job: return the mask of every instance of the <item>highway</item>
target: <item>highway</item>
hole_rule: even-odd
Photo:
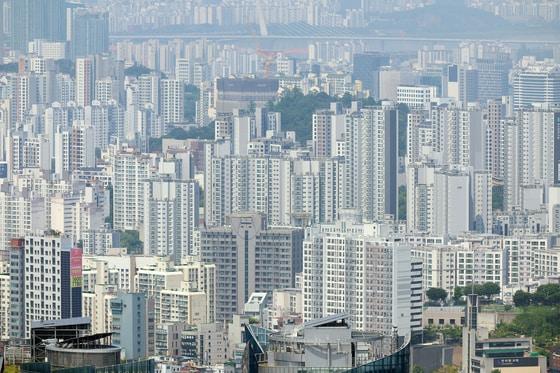
[[[277,40],[322,40],[326,41],[331,40],[335,41],[346,40],[380,41],[395,42],[401,41],[406,42],[431,42],[454,43],[462,42],[466,40],[475,40],[483,42],[493,42],[498,41],[507,44],[560,44],[560,35],[555,38],[524,39],[520,38],[496,38],[458,37],[409,36],[357,35],[341,34],[343,35],[269,35],[265,36],[257,35],[226,34],[218,33],[177,33],[169,34],[147,33],[140,34],[119,34],[110,36],[111,41],[130,40],[141,40],[156,39],[160,40],[183,39],[235,40],[268,40],[272,41]]]

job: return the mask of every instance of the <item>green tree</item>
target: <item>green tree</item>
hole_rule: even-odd
[[[547,285],[542,285],[538,287],[536,292],[532,296],[533,302],[539,304],[547,306],[560,305],[560,284],[545,284]]]
[[[499,369],[494,369],[490,372],[493,373],[501,373],[501,370]]]
[[[414,365],[412,369],[412,373],[425,373],[424,369],[421,367],[417,365]]]
[[[181,128],[177,127],[173,128],[164,138],[169,138],[181,140],[190,139],[214,139],[214,127],[215,123],[213,122],[207,126],[203,127],[195,127],[191,128],[187,131]]]
[[[251,114],[254,114],[256,111],[256,103],[253,101],[252,100],[249,104],[248,108],[248,112]]]
[[[342,102],[343,107],[350,107],[353,99],[352,95],[350,93],[346,92],[340,100],[341,104]]]
[[[11,63],[7,64],[4,64],[0,65],[0,73],[17,73],[18,69],[18,64],[16,63]]]
[[[161,137],[159,138],[150,138],[149,141],[149,148],[150,152],[161,152],[162,150],[162,139]]]
[[[453,299],[455,303],[459,303],[462,297],[465,295],[462,287],[458,286],[457,285],[454,289],[453,295]]]
[[[435,373],[459,373],[459,368],[451,365],[445,365],[435,371]]]
[[[423,341],[426,342],[426,343],[435,341],[437,338],[437,331],[435,327],[431,326],[428,326],[423,329]]]
[[[296,138],[300,143],[304,143],[312,138],[312,118],[315,111],[329,108],[332,102],[341,102],[344,107],[349,107],[352,101],[360,101],[364,107],[369,106],[374,106],[380,104],[372,98],[358,99],[349,94],[339,97],[330,96],[323,92],[305,95],[298,89],[286,91],[283,95],[276,103],[270,102],[266,104],[267,110],[280,112],[282,116],[282,127],[284,131],[296,131]],[[406,135],[406,120],[404,126],[404,133],[399,132],[399,136]],[[402,139],[399,137],[399,145],[402,149]],[[406,151],[406,137],[404,137],[404,148]],[[399,118],[406,117],[404,111]]]
[[[513,297],[513,301],[516,307],[524,307],[529,306],[532,302],[532,297],[530,293],[525,292],[521,290],[517,290]]]
[[[365,107],[378,106],[380,103],[376,101],[375,100],[373,97],[368,97],[364,99],[362,99],[362,103],[363,107]]]
[[[435,302],[441,301],[442,302],[446,300],[448,294],[446,290],[439,288],[431,288],[427,290],[426,295],[430,301]]]
[[[495,330],[490,332],[490,336],[493,338],[512,338],[517,337],[517,334],[512,331],[510,327],[506,324],[502,322],[501,322],[497,325]]]
[[[486,299],[490,299],[496,295],[500,294],[501,289],[499,285],[494,283],[489,282],[482,284],[470,284],[462,288],[462,295],[476,294]]]
[[[311,139],[312,131],[312,118],[315,111],[321,109],[329,109],[330,103],[337,100],[325,93],[312,93],[305,96],[299,89],[295,89],[286,92],[277,103],[269,105],[269,110],[280,112],[282,116],[282,127],[284,131],[296,131],[296,138],[299,142],[303,143]]]
[[[58,72],[64,74],[66,74],[74,78],[75,76],[75,62],[69,59],[61,59],[63,60],[59,60],[55,61],[55,65]]]
[[[456,342],[461,340],[462,336],[462,328],[459,326],[445,326],[441,328],[440,327],[439,332],[441,332],[444,337],[445,342]]]
[[[152,70],[144,66],[139,64],[136,64],[126,69],[125,70],[125,76],[130,76],[138,78],[139,76],[148,74],[153,71]]]
[[[127,230],[121,233],[120,242],[121,246],[127,248],[129,254],[141,254],[143,251],[143,243],[139,237],[139,232],[135,230]]]
[[[557,345],[560,338],[560,306],[533,306],[523,307],[521,313],[517,315],[511,323],[500,323],[491,334],[491,337],[503,337],[526,336],[532,337],[535,344],[538,348],[538,350],[548,352]]]
[[[480,295],[484,296],[488,298],[491,298],[496,295],[499,295],[501,291],[500,287],[497,283],[487,282],[480,287]]]

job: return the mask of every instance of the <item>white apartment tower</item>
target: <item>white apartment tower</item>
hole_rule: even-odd
[[[491,189],[487,172],[478,172],[473,174],[472,179],[467,169],[456,167],[436,167],[432,165],[418,164],[408,165],[407,172],[407,228],[409,232],[420,233],[428,233],[445,237],[454,237],[463,232],[467,232],[477,221],[479,229],[486,231],[491,224]]]
[[[198,228],[199,216],[199,187],[197,181],[164,180],[160,179],[144,182],[144,216],[142,228],[143,232],[144,251],[146,255],[169,256],[177,263],[193,254],[193,241],[194,231]]]
[[[381,107],[364,109],[347,116],[346,121],[344,152],[344,177],[343,194],[346,198],[343,202],[343,208],[360,209],[365,220],[371,222],[384,220],[387,214],[397,217],[397,184],[398,162],[398,134],[397,111],[395,107],[385,104]]]
[[[85,119],[84,122],[85,126],[93,128],[94,132],[94,140],[95,148],[104,151],[107,147],[109,143],[109,137],[110,127],[107,107],[102,105],[99,101],[93,101],[91,105],[85,107],[84,112]]]
[[[341,202],[343,163],[337,159],[321,159],[301,160],[269,156],[271,157],[213,157],[207,174],[206,184],[214,186],[205,195],[206,210],[206,224],[213,226],[223,225],[227,216],[232,213],[248,211],[260,212],[266,215],[270,224],[303,226],[321,222],[331,222],[336,220]]]
[[[9,248],[10,240],[16,238],[24,236],[27,233],[36,230],[42,230],[47,228],[45,205],[45,200],[29,190],[19,191],[11,185],[7,184],[2,184],[0,191],[0,251],[4,251]]]
[[[144,217],[144,191],[145,181],[149,180],[152,174],[150,158],[127,149],[114,156],[113,164],[113,228],[119,230],[139,230]]]
[[[73,241],[68,237],[63,236],[33,235],[26,235],[25,238],[12,240],[10,250],[11,284],[11,338],[30,338],[31,327],[32,321],[62,319],[81,316],[82,295],[81,280],[75,278],[76,274],[71,272],[71,262],[81,261],[81,249],[73,249]]]
[[[411,111],[407,117],[407,153],[406,164],[408,165],[425,160],[432,155],[433,150],[432,149],[433,133],[432,124],[428,119],[429,115],[427,111]]]
[[[78,106],[85,107],[91,104],[95,93],[95,73],[94,60],[88,57],[76,59],[76,74],[75,87],[76,103]]]
[[[331,145],[332,143],[331,136],[332,120],[333,112],[327,110],[315,112],[312,118],[312,131],[313,151],[314,157],[330,157],[332,153]]]
[[[369,235],[366,228],[340,222],[335,225],[324,225],[308,228],[304,242],[303,288],[304,302],[304,321],[342,313],[350,313],[354,329],[379,332],[388,335],[393,334],[393,327],[397,328],[399,335],[408,335],[421,330],[421,287],[417,283],[422,273],[422,264],[411,259],[411,247],[399,238],[382,238]]]
[[[149,75],[143,75],[138,78],[138,106],[143,107],[148,104],[152,105],[154,111],[158,114],[160,113],[160,76],[154,73]]]
[[[486,138],[487,136],[485,123],[482,119],[482,111],[478,108],[473,106],[466,109],[461,109],[454,105],[442,105],[433,109],[431,120],[433,128],[433,148],[434,152],[439,153],[442,165],[460,165],[466,167],[472,167],[476,170],[484,170],[486,167]]]
[[[182,81],[170,79],[165,79],[161,81],[161,112],[165,124],[183,123],[184,113],[184,103],[183,99],[184,93],[184,85]]]

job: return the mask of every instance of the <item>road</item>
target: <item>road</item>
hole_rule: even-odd
[[[523,39],[515,38],[493,38],[459,37],[439,37],[407,36],[385,36],[343,35],[270,35],[266,36],[254,35],[219,34],[205,33],[184,33],[170,34],[146,33],[144,34],[116,35],[109,36],[112,41],[127,40],[141,40],[156,39],[160,40],[181,39],[198,39],[221,40],[271,40],[269,41],[280,40],[347,40],[382,41],[393,42],[429,42],[458,43],[467,40],[475,40],[483,42],[493,42],[498,41],[507,44],[560,44],[560,37],[556,38]]]

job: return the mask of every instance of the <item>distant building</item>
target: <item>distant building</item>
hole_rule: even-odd
[[[549,60],[541,61],[537,61],[533,58],[526,58],[521,61],[520,65],[514,69],[513,78],[513,88],[514,108],[518,110],[525,108],[537,103],[557,104],[560,103],[560,66]]]
[[[477,102],[479,99],[479,72],[472,65],[450,65],[448,69],[448,85],[447,89],[448,97],[453,98],[458,102],[462,103],[465,108],[468,103]]]
[[[509,93],[509,73],[512,66],[510,56],[501,56],[498,58],[489,58],[477,59],[475,65],[478,72],[478,97],[481,103],[485,103],[489,100],[499,100],[503,96],[507,96]]]
[[[41,1],[27,0],[9,0],[7,9],[11,12],[6,18],[11,19],[11,48],[24,52],[28,51],[28,43],[36,39],[44,39],[48,41],[66,41],[66,0],[45,0]]]
[[[217,322],[215,323],[203,323],[192,329],[183,331],[181,337],[181,355],[190,357],[193,361],[197,362],[200,366],[206,366],[220,364],[227,360],[227,332],[223,323]]]
[[[401,104],[405,104],[412,110],[429,110],[431,101],[437,96],[437,92],[436,87],[430,86],[419,86],[401,85],[397,87],[397,103]]]
[[[409,165],[407,172],[408,183],[407,206],[407,223],[409,231],[423,232],[438,235],[455,237],[462,232],[467,232],[479,215],[481,228],[485,231],[491,226],[491,219],[488,215],[491,210],[491,197],[487,197],[491,186],[488,182],[489,174],[477,174],[472,177],[478,188],[471,186],[471,177],[465,169],[457,168],[439,168],[423,165]],[[470,202],[472,198],[473,212],[470,211]],[[476,212],[473,210],[476,205]]]
[[[377,100],[380,99],[379,94],[379,72],[382,66],[386,66],[390,64],[390,59],[388,55],[383,54],[376,52],[364,52],[354,54],[353,59],[353,79],[354,81],[358,80],[362,82],[362,86],[364,90],[369,90],[372,97]]]
[[[246,110],[252,105],[259,107],[265,106],[268,102],[276,100],[278,96],[279,82],[274,79],[231,79],[221,78],[216,80],[215,87],[215,104],[217,113],[225,113],[232,112],[236,109]]]
[[[149,157],[141,154],[129,151],[118,154],[114,157],[113,183],[114,187],[113,197],[114,215],[114,228],[120,230],[139,230],[144,217],[144,193],[145,181],[151,177],[152,173],[152,169]]]
[[[83,8],[77,8],[72,11],[71,22],[71,34],[69,38],[73,57],[83,57],[107,52],[109,48],[109,14],[102,12],[96,12]]]

